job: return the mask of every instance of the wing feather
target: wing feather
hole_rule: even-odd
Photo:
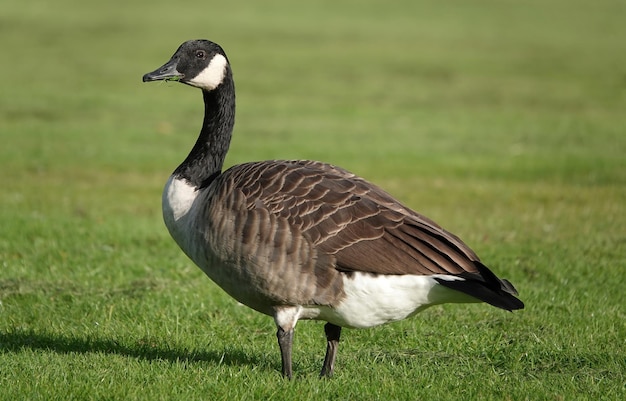
[[[430,220],[410,210],[381,189],[343,169],[325,163],[306,161],[268,161],[237,166],[223,173],[244,196],[248,208],[266,208],[268,212],[285,219],[290,226],[296,228],[304,238],[322,252],[333,256],[338,270],[368,272],[378,274],[415,274],[419,275],[477,273],[474,262],[480,260],[462,241]]]
[[[332,165],[309,161],[267,161],[238,165],[224,172],[215,181],[213,224],[217,226],[211,235],[228,237],[225,249],[239,250],[224,256],[242,258],[255,265],[254,275],[269,298],[284,285],[285,277],[292,278],[288,294],[283,294],[284,302],[332,304],[342,297],[341,274],[353,272],[393,275],[435,275],[439,283],[505,309],[518,309],[524,306],[515,296],[516,292],[510,282],[498,278],[481,263],[477,255],[456,236],[442,228],[431,220],[407,208],[382,189],[347,171]],[[456,281],[445,276],[457,276]]]

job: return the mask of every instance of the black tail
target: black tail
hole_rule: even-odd
[[[524,308],[524,303],[514,296],[519,294],[512,284],[506,279],[500,279],[484,265],[476,260],[475,264],[479,273],[463,273],[458,276],[465,280],[453,280],[435,279],[442,285],[451,289],[465,293],[491,305],[510,311]]]

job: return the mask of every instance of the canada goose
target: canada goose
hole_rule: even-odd
[[[232,71],[225,53],[219,45],[206,40],[192,40],[182,44],[165,65],[143,76],[143,81],[175,80],[202,90],[205,107],[204,121],[198,139],[186,159],[174,170],[163,191],[163,216],[169,232],[183,251],[218,285],[239,302],[274,318],[282,360],[282,375],[292,377],[291,353],[294,328],[299,319],[326,320],[327,349],[320,376],[332,376],[342,327],[367,328],[409,317],[433,305],[452,302],[484,302],[509,311],[524,308],[512,283],[495,276],[461,240],[429,219],[409,209],[380,188],[341,168],[317,161],[277,160],[246,163],[221,171],[234,126],[235,94]]]

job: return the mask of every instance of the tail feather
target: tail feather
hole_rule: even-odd
[[[514,296],[518,294],[514,286],[506,279],[500,279],[484,265],[476,260],[475,264],[479,273],[463,273],[458,276],[464,280],[453,280],[435,279],[442,285],[451,289],[459,291],[474,297],[493,306],[510,311],[524,308],[524,303]]]

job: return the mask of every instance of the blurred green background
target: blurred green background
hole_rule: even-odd
[[[623,284],[626,276],[626,2],[622,1],[373,1],[147,1],[5,0],[0,8],[0,167],[0,399],[417,399],[622,399],[626,392],[626,335]],[[325,347],[320,323],[299,323],[294,351],[296,380],[287,384],[279,378],[280,361],[271,319],[240,307],[203,276],[176,247],[160,220],[160,192],[165,180],[190,149],[199,130],[203,108],[199,91],[175,83],[141,84],[141,76],[166,62],[182,41],[202,37],[222,44],[232,62],[237,90],[237,121],[227,165],[261,159],[317,159],[340,165],[382,186],[408,205],[461,236],[497,274],[514,282],[528,308],[512,315],[484,306],[441,306],[409,320],[366,331],[346,331],[338,357],[337,376],[329,382],[315,379]]]

